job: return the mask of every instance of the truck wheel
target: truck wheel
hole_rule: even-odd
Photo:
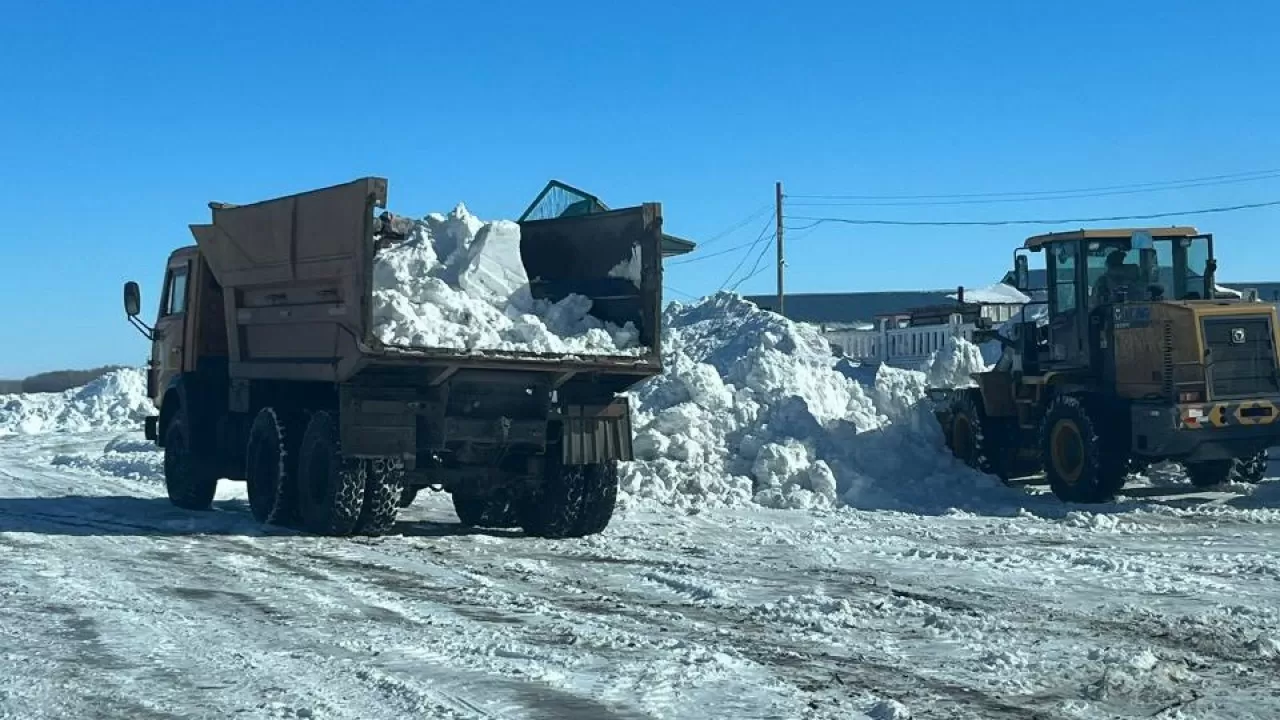
[[[1267,449],[1253,455],[1242,458],[1237,458],[1233,463],[1230,480],[1250,484],[1257,484],[1263,480],[1268,469],[1269,461],[1269,455]]]
[[[1007,480],[1020,475],[1014,456],[1014,429],[1011,423],[987,417],[980,395],[970,390],[956,393],[951,402],[951,422],[947,433],[947,444],[955,456],[967,465],[981,472]]]
[[[1100,424],[1101,413],[1092,413],[1081,398],[1063,395],[1052,401],[1041,424],[1041,451],[1046,474],[1053,493],[1060,499],[1067,502],[1100,503],[1112,500],[1124,485],[1129,467],[1128,454],[1113,446],[1107,439],[1108,435]]]
[[[459,492],[453,492],[452,499],[455,512],[463,525],[475,527],[510,528],[520,526],[520,520],[509,498],[503,495],[483,497]]]
[[[582,537],[600,532],[607,527],[615,507],[618,487],[618,467],[616,461],[592,465],[566,466],[559,461],[559,451],[554,449],[549,454],[542,486],[522,509],[524,517],[521,523],[528,534],[555,539]]]
[[[1212,487],[1223,484],[1230,478],[1236,462],[1235,460],[1213,460],[1193,463],[1183,463],[1192,484],[1196,487],[1201,488]]]
[[[286,525],[294,521],[296,513],[296,478],[298,466],[298,423],[285,422],[272,407],[266,407],[258,412],[250,429],[245,458],[246,487],[251,511],[255,519],[262,523]]]
[[[361,535],[378,536],[386,534],[394,525],[398,511],[398,504],[401,498],[404,474],[403,463],[400,459],[386,458],[378,458],[367,462],[364,498],[359,517],[355,525],[354,532]]]
[[[166,491],[170,502],[177,507],[190,510],[209,510],[216,490],[217,478],[210,464],[192,450],[190,436],[180,411],[169,422],[165,432],[164,457],[164,470]]]
[[[312,414],[302,438],[299,454],[297,505],[303,529],[318,535],[342,536],[351,534],[360,518],[365,495],[366,477],[365,463],[342,456],[336,415],[327,411],[320,411]]]

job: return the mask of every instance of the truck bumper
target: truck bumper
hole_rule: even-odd
[[[1170,405],[1135,403],[1131,409],[1132,431],[1132,448],[1137,455],[1155,458],[1196,461],[1234,458],[1251,454],[1280,443],[1280,396],[1218,402]]]

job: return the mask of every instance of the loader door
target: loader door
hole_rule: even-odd
[[[149,365],[148,388],[153,399],[159,404],[172,377],[182,372],[187,303],[189,293],[188,288],[191,266],[189,257],[171,260],[166,272],[152,344],[152,356]]]

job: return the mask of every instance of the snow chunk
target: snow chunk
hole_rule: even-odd
[[[620,327],[591,316],[592,299],[573,293],[556,302],[533,298],[520,253],[520,225],[509,221],[482,222],[460,204],[447,215],[433,214],[420,221],[405,222],[399,217],[391,225],[401,237],[379,237],[373,272],[373,332],[386,345],[473,351],[531,352],[552,354],[640,356],[648,351],[639,344],[639,332],[632,322]]]
[[[962,387],[976,384],[971,375],[987,371],[990,365],[984,359],[981,347],[961,337],[952,336],[947,338],[942,347],[931,355],[924,368],[929,384],[934,387]]]
[[[141,427],[143,419],[157,412],[146,391],[146,370],[139,368],[126,368],[109,373],[83,386],[58,393],[43,393],[0,395],[0,435],[28,435],[64,432],[72,433],[99,430],[121,430]]]

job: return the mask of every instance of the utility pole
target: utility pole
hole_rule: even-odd
[[[777,312],[785,317],[784,296],[784,255],[783,196],[782,184],[779,180],[775,185],[776,195],[776,208],[775,212],[776,222],[777,279]]]

